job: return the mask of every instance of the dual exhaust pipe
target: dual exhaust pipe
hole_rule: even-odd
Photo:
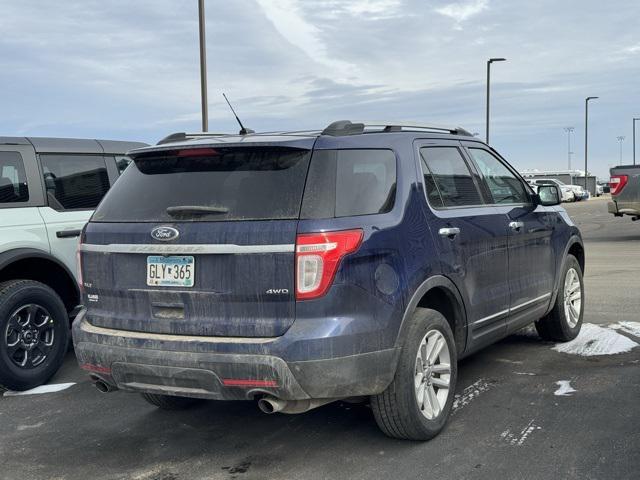
[[[263,413],[270,414],[276,413],[293,414],[299,414],[335,401],[336,399],[313,399],[289,401],[270,396],[266,396],[258,400],[258,407]],[[106,382],[100,378],[91,376],[95,387],[100,393],[109,393],[118,390],[116,387]]]

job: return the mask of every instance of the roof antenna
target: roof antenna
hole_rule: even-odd
[[[236,113],[224,92],[222,94],[236,119],[241,128],[239,132],[240,135],[245,135],[251,133],[255,133],[255,131],[251,129],[245,128]]]

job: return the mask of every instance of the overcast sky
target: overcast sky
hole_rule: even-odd
[[[602,97],[590,104],[589,166],[599,176],[608,177],[608,167],[619,162],[618,135],[625,135],[623,163],[632,162],[632,117],[640,117],[640,0],[458,0],[225,0],[206,0],[207,43],[211,132],[238,130],[220,94],[226,92],[245,124],[257,130],[320,128],[337,119],[409,120],[460,125],[484,137],[486,58],[505,57],[509,60],[492,67],[492,104],[491,143],[518,168],[567,168],[567,135],[562,127],[575,126],[573,167],[580,167],[584,160],[584,98],[590,95]],[[197,0],[68,0],[62,1],[0,0],[0,135],[55,136],[142,140],[151,143],[173,131],[200,131]],[[640,124],[638,128],[638,157],[640,161]]]

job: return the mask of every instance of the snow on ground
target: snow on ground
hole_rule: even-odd
[[[575,389],[571,387],[570,382],[569,380],[561,380],[556,382],[556,383],[559,387],[554,393],[554,395],[559,396],[571,396],[572,392],[573,393],[577,391]]]
[[[11,390],[4,392],[3,396],[7,397],[14,396],[30,395],[50,393],[57,392],[64,390],[76,384],[74,383],[61,383],[59,384],[55,384],[43,385],[29,390],[23,391],[11,391]]]
[[[559,343],[552,347],[553,350],[564,353],[586,356],[610,355],[628,352],[639,344],[611,328],[602,327],[594,324],[584,323],[577,338],[567,343]],[[635,322],[620,322],[620,324],[625,323],[637,323]]]
[[[616,324],[611,325],[608,327],[617,330],[621,330],[636,337],[640,338],[640,322],[626,321],[621,321]]]

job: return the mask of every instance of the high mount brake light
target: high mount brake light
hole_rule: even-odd
[[[219,153],[214,149],[208,148],[192,148],[190,149],[177,150],[177,157],[184,157],[205,156],[214,156]]]
[[[611,195],[618,195],[623,189],[626,185],[628,181],[628,175],[612,175],[610,181]]]
[[[304,234],[298,234],[296,241],[296,300],[303,300],[317,298],[325,294],[332,284],[341,260],[345,256],[358,250],[363,238],[363,231],[359,229],[351,230]]]

